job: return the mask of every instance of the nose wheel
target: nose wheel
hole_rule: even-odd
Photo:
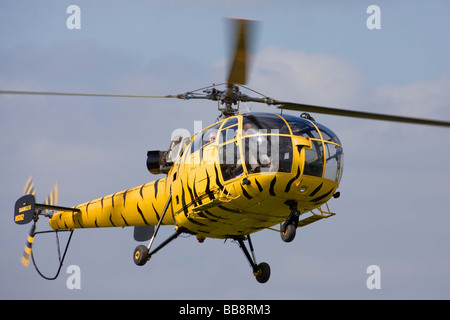
[[[296,232],[297,226],[292,223],[290,223],[285,226],[284,230],[283,232],[283,227],[281,233],[281,237],[284,242],[289,242],[293,241],[296,235]]]
[[[281,227],[281,231],[280,233],[281,237],[284,242],[289,242],[293,241],[296,235],[296,232],[299,220],[300,213],[297,209],[297,202],[293,201],[289,201],[291,202],[285,203],[289,205],[291,212],[288,218],[283,224]]]

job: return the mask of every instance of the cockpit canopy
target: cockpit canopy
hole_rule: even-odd
[[[342,175],[343,165],[343,151],[340,141],[334,132],[322,125],[310,120],[290,115],[283,115],[264,113],[248,113],[227,118],[204,129],[194,136],[190,145],[181,149],[184,164],[200,164],[212,152],[207,152],[212,147],[217,148],[220,167],[223,179],[225,181],[241,176],[245,172],[249,174],[263,172],[282,172],[289,173],[298,170],[292,166],[299,161],[303,161],[303,174],[332,180],[339,183]],[[293,159],[300,156],[300,160]]]

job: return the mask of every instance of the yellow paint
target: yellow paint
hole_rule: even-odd
[[[267,133],[267,137],[291,143],[291,154],[281,152],[279,157],[290,157],[291,167],[282,172],[251,172],[250,165],[244,163],[245,157],[244,146],[251,137],[257,138],[258,134],[248,135],[243,130],[243,114],[220,121],[206,128],[200,133],[191,138],[191,143],[176,161],[165,178],[84,203],[76,206],[81,212],[57,212],[50,220],[50,225],[54,230],[63,229],[156,225],[171,194],[172,200],[162,224],[174,225],[197,235],[197,239],[212,238],[224,238],[253,233],[286,221],[290,211],[286,201],[297,201],[300,214],[308,212],[325,204],[336,191],[340,180],[341,168],[328,168],[334,176],[339,175],[334,179],[327,179],[327,163],[322,159],[323,172],[317,176],[305,174],[305,161],[314,154],[314,148],[322,148],[326,160],[329,150],[341,148],[338,142],[329,140],[321,133],[315,137],[307,137],[294,135],[284,119],[288,131],[279,134]],[[224,150],[235,150],[235,156],[241,159],[241,165],[235,168],[239,174],[226,180],[219,158]],[[201,133],[205,134],[211,129],[219,129],[215,136],[211,135],[211,140],[197,139]],[[314,123],[308,120],[301,120],[310,122],[311,128],[318,129]],[[200,141],[201,145],[195,146],[196,141]],[[311,161],[316,161],[312,156]]]

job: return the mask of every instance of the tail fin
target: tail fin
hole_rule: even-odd
[[[26,183],[23,191],[25,195],[18,199],[15,204],[14,217],[15,224],[27,224],[33,221],[33,223],[28,235],[26,244],[24,248],[24,252],[21,261],[23,265],[27,267],[32,253],[32,247],[35,235],[36,235],[36,224],[40,216],[51,217],[51,214],[47,213],[47,210],[52,211],[81,211],[77,209],[57,206],[59,195],[59,188],[57,182],[45,201],[45,204],[38,204],[35,200],[35,193],[34,184],[32,180],[32,176],[30,176]],[[42,213],[42,209],[46,210],[46,213]]]

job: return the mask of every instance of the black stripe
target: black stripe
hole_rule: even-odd
[[[334,189],[334,186],[331,190],[323,195],[311,200],[312,202],[316,202],[321,200],[323,199],[332,193]]]
[[[187,217],[188,211],[185,199],[185,192],[183,187],[183,183],[182,180],[180,180],[181,182],[182,195],[181,196],[182,208],[186,217]]]
[[[323,184],[322,182],[309,196],[314,196],[321,188]]]
[[[111,223],[113,226],[114,227],[115,227],[117,226],[113,223],[112,218],[112,214],[111,212],[109,219]]]
[[[193,190],[194,194],[196,200],[199,205],[202,205],[202,202],[198,195],[196,191],[195,180],[196,182],[196,175],[194,178]]]
[[[253,198],[244,188],[241,184],[241,188],[243,193],[246,198],[250,200],[251,199]]]
[[[219,208],[225,211],[236,213],[240,213],[240,211],[235,209],[228,208],[221,205],[218,205],[218,209]]]
[[[269,191],[270,195],[275,196],[276,196],[275,191],[274,193],[274,189],[276,181],[276,175],[272,181],[271,180]]]
[[[95,220],[95,226],[98,228],[99,227],[97,223],[97,217]]]
[[[300,175],[300,169],[298,166],[298,171],[295,177],[290,180],[286,186],[284,193],[285,191],[285,193],[289,192],[290,189],[292,184],[295,180],[297,180]]]
[[[207,169],[204,171],[206,171],[207,179],[207,183],[205,189],[205,193],[207,193],[210,199],[210,200],[214,200],[215,198],[213,193],[210,189],[210,179]]]
[[[141,210],[139,206],[139,204],[137,204],[137,209],[143,220],[146,225],[150,225],[149,224],[146,220],[144,216],[142,211]]]
[[[101,200],[101,206],[103,210],[103,203],[104,197],[102,197]]]
[[[86,216],[88,216],[88,208],[91,202],[91,201],[87,203],[86,208]]]
[[[256,178],[255,177],[255,181],[259,190],[259,192],[262,192],[263,190],[262,186],[260,184]]]
[[[219,216],[213,214],[207,210],[205,210],[204,213],[218,219],[229,220],[229,218],[226,218]],[[208,218],[211,220],[213,219]]]
[[[112,208],[114,208],[114,200],[115,194],[113,194],[111,198],[112,202]]]
[[[80,225],[81,228],[84,228],[81,223],[79,217],[76,222]],[[72,219],[75,223],[75,212],[72,212]]]
[[[186,218],[192,223],[200,226],[208,226],[195,220],[189,217]]]
[[[123,216],[121,212],[121,216],[123,220],[124,221],[126,226],[129,226],[126,220]]]
[[[160,220],[160,217],[155,207],[154,208],[154,204],[152,202],[152,206],[154,210],[158,221]]]
[[[128,191],[127,189],[125,192],[124,190],[123,197],[123,201],[124,201],[123,205],[125,206],[126,199],[126,195]]]
[[[158,184],[160,180],[159,178],[156,182],[155,180],[154,186],[155,198],[156,199],[158,191]]]
[[[140,195],[143,200],[143,189],[145,185],[144,183],[140,189]]]
[[[224,187],[221,183],[220,184],[218,171],[216,165],[214,165],[215,172],[216,176],[216,183],[218,187],[219,187],[222,191]]]
[[[189,186],[188,182],[187,181],[186,185],[191,198],[191,202],[193,202],[194,206],[197,206],[197,204],[195,200],[195,198],[193,194],[192,190]]]
[[[197,213],[199,217],[200,217],[204,218],[209,219],[202,211],[198,211]]]

